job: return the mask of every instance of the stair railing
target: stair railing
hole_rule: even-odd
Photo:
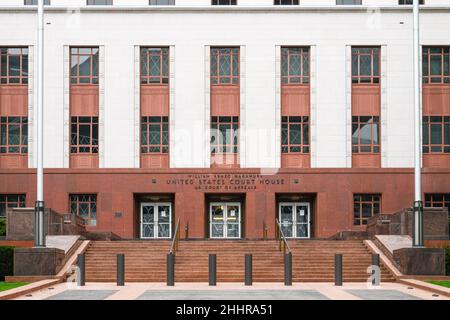
[[[178,221],[176,225],[175,231],[173,236],[172,241],[171,247],[169,253],[171,254],[175,254],[178,249],[179,242],[180,238],[180,232],[179,227],[180,223],[180,219],[178,219]]]
[[[290,247],[286,239],[282,230],[281,225],[278,219],[276,219],[276,223],[277,227],[276,237],[279,242],[279,250],[283,252],[284,254],[288,253],[292,252],[291,251]]]

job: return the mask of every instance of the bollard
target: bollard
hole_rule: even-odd
[[[290,252],[286,254],[285,253],[284,261],[285,281],[285,285],[287,286],[291,286],[292,284],[292,253]]]
[[[217,279],[216,275],[216,254],[209,254],[209,285],[212,286],[216,286]]]
[[[77,282],[78,286],[85,286],[85,255],[83,254],[78,254],[77,262],[78,268],[78,277]]]
[[[175,280],[174,268],[175,266],[175,257],[173,253],[169,253],[168,255],[167,253],[167,286],[174,286]]]
[[[252,254],[245,254],[245,285],[247,286],[251,286],[252,284]]]
[[[124,254],[117,254],[117,277],[116,282],[117,280],[117,286],[124,286],[125,282],[125,258]]]
[[[342,254],[335,254],[335,286],[342,286],[343,280],[343,268],[342,261],[343,263],[343,258]]]
[[[380,284],[381,279],[380,264],[380,258],[379,254],[372,254],[372,285],[377,286],[381,285]]]

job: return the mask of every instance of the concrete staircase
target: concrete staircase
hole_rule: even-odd
[[[208,282],[208,253],[217,253],[217,282],[244,282],[244,253],[253,253],[253,282],[284,282],[284,266],[283,255],[279,250],[278,242],[274,240],[181,240],[176,254],[175,273],[175,282]],[[94,241],[86,253],[86,280],[90,282],[114,282],[116,278],[116,253],[125,253],[126,271],[126,281],[139,282],[166,282],[166,255],[170,247],[170,241],[137,241]],[[344,273],[344,281],[365,282],[369,276],[366,271],[371,262],[371,256],[369,251],[360,240],[347,240],[343,241],[329,240],[289,240],[293,257],[293,282],[334,282],[334,253],[343,253]],[[382,269],[382,281],[394,281],[393,277],[383,265]]]

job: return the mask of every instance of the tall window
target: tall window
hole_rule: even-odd
[[[149,5],[175,5],[175,0],[149,0]]]
[[[28,84],[28,48],[10,48],[2,47],[0,50],[0,61],[1,59],[0,68],[0,84]]]
[[[374,215],[381,212],[381,194],[354,194],[354,225],[358,226],[359,225],[367,225],[367,220]]]
[[[113,0],[87,0],[87,5],[113,5]]]
[[[305,84],[309,83],[309,48],[293,47],[282,47],[281,50],[281,80],[282,84]]]
[[[6,117],[2,116],[0,119],[0,154],[26,154],[28,151],[28,117],[10,116]]]
[[[71,63],[71,84],[98,84],[99,62],[99,48],[92,48],[82,47],[80,48],[71,48],[70,65]]]
[[[38,5],[38,0],[24,0],[24,5]],[[44,0],[44,5],[50,5],[50,0]]]
[[[423,116],[423,123],[422,121],[423,129],[423,153],[450,153],[450,116]]]
[[[450,215],[450,194],[425,194],[425,207],[429,207],[442,208],[446,207]]]
[[[93,194],[77,194],[69,196],[70,207],[71,213],[79,216],[84,219],[87,225],[96,226],[97,224],[97,196]]]
[[[82,116],[71,116],[71,153],[98,153],[98,117]]]
[[[379,128],[379,116],[352,116],[352,153],[380,153]]]
[[[25,195],[23,194],[0,194],[0,219],[5,218],[6,216],[6,212],[7,208],[12,208],[25,207]]]
[[[168,125],[168,116],[143,116],[141,119],[141,153],[168,153],[169,136]]]
[[[211,84],[239,84],[239,48],[211,48]]]
[[[169,77],[169,48],[141,48],[141,84],[167,84]]]
[[[375,84],[380,83],[380,47],[352,47],[352,83]]]
[[[282,116],[282,138],[281,153],[309,153],[309,116]]]
[[[450,84],[450,47],[423,47],[422,52],[423,83],[427,83]]]
[[[274,0],[274,5],[297,5],[299,4],[299,0]]]
[[[238,137],[239,121],[239,117],[235,116],[212,116],[211,119],[211,154],[230,153],[238,153]]]
[[[212,5],[235,5],[237,4],[237,0],[212,0]]]

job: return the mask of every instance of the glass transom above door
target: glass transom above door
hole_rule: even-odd
[[[141,238],[145,239],[160,238],[171,238],[172,220],[172,203],[141,203],[140,214],[140,231]]]
[[[222,202],[210,203],[210,217],[209,221],[210,225],[210,238],[241,238],[241,203]]]
[[[310,238],[310,203],[304,203],[284,202],[279,204],[279,219],[283,233],[286,238]]]

